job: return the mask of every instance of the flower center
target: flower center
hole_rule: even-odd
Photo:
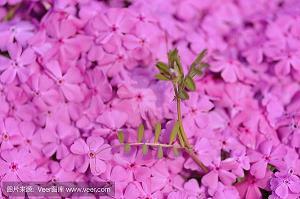
[[[3,139],[3,141],[8,141],[9,139],[9,135],[5,133],[4,133],[2,137]]]
[[[16,61],[12,61],[11,63],[12,67],[17,68],[19,67],[19,65]]]
[[[145,19],[146,18],[142,15],[139,15],[138,18],[140,21],[144,21]]]
[[[12,172],[13,170],[13,172],[18,170],[18,165],[17,164],[13,162],[12,164],[11,162],[10,168]]]
[[[139,94],[136,96],[139,101],[141,101],[143,98],[142,94]]]
[[[93,152],[89,152],[88,156],[91,158],[95,158],[96,154]]]
[[[63,83],[63,80],[61,79],[56,82],[60,85]]]
[[[116,32],[118,29],[118,27],[114,24],[113,26],[112,24],[111,30],[112,32]]]

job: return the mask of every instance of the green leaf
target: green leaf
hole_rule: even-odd
[[[129,153],[131,149],[131,147],[127,142],[124,146],[124,151],[127,153]]]
[[[189,76],[188,75],[185,79],[185,85],[187,89],[191,91],[195,91],[196,90],[196,86],[194,80]]]
[[[141,142],[142,142],[144,134],[144,125],[142,124],[140,124],[138,128],[138,140],[136,141]]]
[[[174,68],[174,64],[176,59],[176,54],[179,52],[177,51],[179,50],[175,49],[168,52],[168,60],[170,68]]]
[[[180,99],[185,100],[189,99],[189,96],[187,92],[186,91],[181,89],[180,91],[179,89],[178,95]]]
[[[170,74],[168,65],[165,63],[161,62],[157,62],[156,65],[156,66],[160,71],[162,73],[166,74]]]
[[[118,134],[118,139],[120,143],[124,143],[124,133],[121,131],[119,131]]]
[[[192,62],[191,68],[194,68],[199,65],[204,57],[207,53],[207,49],[204,49],[196,58],[193,63]]]
[[[169,144],[172,144],[176,139],[179,129],[179,121],[176,121],[174,125],[170,135]]]
[[[156,79],[161,80],[165,80],[163,81],[170,80],[166,75],[165,77],[165,75],[158,73],[160,74],[156,74],[155,77]]]
[[[180,56],[178,55],[178,51],[175,51],[174,54],[174,59],[176,60],[174,60],[176,64],[175,70],[177,71],[181,78],[182,76],[183,78],[184,73],[183,72],[182,64],[181,63]]]
[[[163,156],[163,150],[161,144],[158,148],[157,158],[158,157],[160,160]]]
[[[185,145],[184,141],[181,135],[181,134],[180,132],[178,137],[179,139],[180,145],[184,147]],[[180,130],[180,129],[179,128],[179,130]]]
[[[143,144],[142,147],[142,151],[143,155],[146,155],[148,152],[148,146],[145,144]]]
[[[161,131],[161,124],[159,123],[158,122],[155,126],[155,134],[154,143],[157,143],[158,142]]]

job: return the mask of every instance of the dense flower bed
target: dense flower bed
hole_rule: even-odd
[[[115,198],[166,198],[170,199],[195,198],[233,199],[237,198],[256,199],[262,198],[283,199],[300,199],[300,129],[300,2],[296,0],[145,0],[126,1],[116,0],[107,1],[85,0],[0,0],[0,141],[1,145],[0,172],[1,182],[10,181],[115,181]],[[159,159],[155,148],[143,156],[141,147],[134,147],[127,154],[117,141],[117,133],[121,128],[130,140],[135,140],[137,128],[142,122],[145,126],[145,140],[153,140],[155,123],[162,122],[161,143],[167,142],[173,123],[177,116],[172,85],[155,79],[157,60],[167,61],[167,52],[176,47],[179,51],[185,71],[197,54],[204,49],[209,50],[205,60],[210,64],[203,77],[196,79],[197,90],[182,105],[183,124],[188,138],[200,160],[210,171],[205,174],[187,154],[183,153],[177,157],[169,151],[164,151],[164,157]]]

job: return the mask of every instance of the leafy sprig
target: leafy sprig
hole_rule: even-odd
[[[195,162],[204,172],[208,172],[208,170],[204,164],[201,161],[191,145],[184,130],[182,121],[181,108],[181,101],[190,99],[189,92],[196,91],[195,77],[203,75],[204,69],[209,65],[203,61],[204,58],[207,53],[207,50],[203,50],[196,58],[192,63],[189,68],[187,73],[185,75],[182,65],[180,57],[177,48],[168,52],[168,63],[160,61],[156,62],[156,66],[159,71],[160,72],[154,76],[159,80],[171,82],[173,86],[174,90],[174,98],[177,104],[177,118],[171,131],[168,144],[164,143],[159,143],[159,139],[161,132],[161,124],[157,123],[155,127],[154,138],[154,142],[143,142],[144,132],[144,127],[141,123],[138,128],[137,139],[137,143],[125,143],[123,131],[119,131],[118,136],[119,142],[124,145],[124,150],[128,152],[132,146],[141,146],[143,155],[148,153],[149,147],[157,148],[157,157],[162,159],[163,155],[163,148],[173,149],[174,154],[177,155],[179,150],[184,150]]]

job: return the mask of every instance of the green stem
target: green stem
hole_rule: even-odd
[[[190,143],[184,130],[183,124],[182,122],[181,105],[181,99],[178,97],[177,92],[178,94],[178,89],[174,82],[173,81],[174,92],[175,90],[175,95],[177,103],[177,114],[178,118],[177,118],[179,122],[179,126],[180,132],[179,130],[179,135],[182,139],[184,143],[184,146],[185,150],[188,154],[201,169],[206,173],[210,172],[209,171],[208,168],[204,165],[198,157],[196,153],[194,152],[193,148]]]

